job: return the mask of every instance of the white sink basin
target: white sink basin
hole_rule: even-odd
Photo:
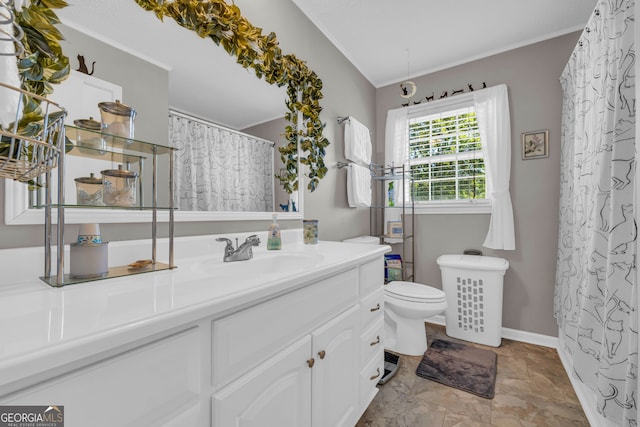
[[[221,259],[215,259],[208,257],[182,263],[178,270],[182,270],[194,277],[208,276],[217,280],[229,279],[237,282],[244,279],[271,277],[275,277],[308,270],[322,263],[323,256],[315,253],[306,253],[282,251],[254,251],[254,258],[243,261],[225,262]]]

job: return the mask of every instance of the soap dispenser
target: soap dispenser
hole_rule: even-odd
[[[273,221],[270,226],[268,231],[267,248],[269,250],[281,250],[281,235],[280,228],[277,222],[277,214],[272,215]]]

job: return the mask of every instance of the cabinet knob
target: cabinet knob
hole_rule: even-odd
[[[326,354],[325,350],[321,350],[323,351],[318,352],[318,354],[320,358],[320,359],[324,359],[324,358]]]
[[[312,359],[307,360],[308,367],[311,368],[313,367],[315,362],[314,358],[310,358]]]
[[[380,368],[377,368],[377,374],[375,375],[370,377],[370,380],[373,380],[377,378],[381,375]]]
[[[372,342],[371,341],[370,346],[372,346],[376,345],[380,343],[380,336],[378,335],[376,339],[377,340]]]
[[[380,310],[381,307],[379,303],[376,306],[376,307],[370,309],[371,312],[374,312]]]

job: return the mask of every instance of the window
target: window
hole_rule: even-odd
[[[507,85],[502,84],[479,90],[428,102],[388,110],[385,128],[385,165],[400,165],[413,171],[417,181],[413,187],[408,184],[401,190],[402,196],[398,201],[412,202],[415,189],[415,214],[491,213],[491,220],[484,246],[495,249],[513,250],[515,246],[513,212],[509,188],[511,161],[511,136],[508,91]]]
[[[464,204],[468,205],[472,202],[488,205],[484,160],[477,118],[474,108],[472,106],[440,113],[416,116],[408,118],[409,141],[409,165],[414,179],[412,191],[406,191],[407,197],[413,197],[417,207],[432,205],[448,206]]]

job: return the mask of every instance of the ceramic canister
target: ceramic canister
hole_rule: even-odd
[[[80,224],[77,240],[77,244],[98,244],[102,243],[102,239],[100,231],[99,224]]]
[[[76,243],[70,243],[70,276],[73,278],[83,278],[100,277],[105,276],[108,272],[108,242],[96,243]]]
[[[303,236],[304,244],[318,244],[318,220],[303,220]]]

